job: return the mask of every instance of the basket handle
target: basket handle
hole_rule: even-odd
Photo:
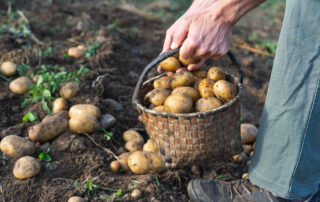
[[[147,74],[153,67],[161,62],[167,58],[175,54],[180,51],[180,48],[171,50],[168,51],[163,53],[156,58],[145,67],[135,87],[132,99],[132,103],[134,104],[138,104],[139,103],[139,99],[140,91],[144,79]],[[236,66],[240,76],[240,81],[242,84],[243,77],[242,70],[241,72],[240,66],[230,49],[227,54],[232,62],[232,64]]]

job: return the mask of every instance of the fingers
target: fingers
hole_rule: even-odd
[[[175,72],[187,71],[187,68],[183,67],[181,68],[180,68]]]
[[[182,46],[179,53],[182,59],[185,59],[192,58],[195,53],[196,50],[198,45],[196,42],[189,37],[183,42]]]
[[[184,41],[186,37],[188,32],[186,31],[188,30],[183,28],[181,29],[176,30],[173,36],[172,44],[171,44],[170,48],[172,49],[176,49],[181,46],[181,45]]]
[[[166,51],[170,50],[170,45],[171,47],[173,37],[171,32],[168,30],[166,34],[165,40],[164,43],[162,52],[166,52]]]
[[[205,63],[205,59],[203,59],[197,64],[192,64],[187,67],[188,70],[191,71],[201,68],[204,64]]]
[[[167,72],[167,76],[170,77],[174,75],[174,72]]]

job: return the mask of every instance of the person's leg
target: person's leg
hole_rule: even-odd
[[[249,174],[249,178],[251,182],[283,198],[291,199],[303,197],[316,193],[320,182],[320,36],[320,1],[312,0],[291,0],[287,1],[285,17],[279,41],[273,68],[267,97],[261,121],[253,157],[250,168]]]

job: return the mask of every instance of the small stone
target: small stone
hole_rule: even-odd
[[[116,121],[115,117],[110,114],[105,114],[101,116],[100,121],[100,126],[105,129],[107,129],[114,125]]]
[[[133,199],[137,199],[141,198],[142,194],[142,192],[138,189],[134,189],[131,194],[131,196]]]
[[[113,99],[107,99],[105,100],[106,104],[110,105],[111,107],[112,108],[117,111],[122,111],[123,109],[123,108],[122,104]]]
[[[68,202],[84,202],[86,201],[82,198],[77,196],[72,196],[74,197],[69,198]]]
[[[193,165],[192,164],[191,171],[194,175],[198,175],[198,177],[201,173],[200,167],[197,165]]]

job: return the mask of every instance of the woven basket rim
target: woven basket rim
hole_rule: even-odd
[[[226,74],[232,77],[239,90],[237,96],[227,103],[215,109],[203,112],[183,113],[177,113],[161,112],[146,108],[141,102],[141,99],[138,100],[137,107],[139,109],[154,116],[170,117],[175,118],[180,118],[189,119],[197,117],[198,118],[205,117],[223,111],[232,106],[240,100],[240,95],[242,91],[242,85],[238,77],[237,77],[226,71],[223,72]],[[146,85],[158,78],[159,78],[165,75],[165,73],[160,75],[159,75],[149,79],[143,83],[142,88]]]

